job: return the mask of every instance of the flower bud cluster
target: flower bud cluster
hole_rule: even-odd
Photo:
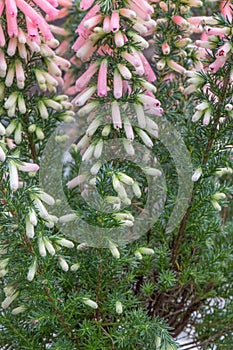
[[[199,7],[203,5],[201,0],[185,1],[181,3],[174,1],[161,1],[155,2],[154,6],[157,25],[154,38],[151,43],[155,42],[155,54],[154,59],[157,69],[165,73],[169,79],[174,79],[174,72],[184,75],[186,71],[191,69],[193,64],[192,60],[189,59],[190,56],[197,58],[197,51],[192,41],[191,36],[193,33],[198,34],[203,32],[204,28],[204,23],[212,24],[217,22],[212,17],[202,16],[190,16],[191,11],[190,10],[191,7]],[[171,72],[168,75],[168,70]]]
[[[232,109],[233,100],[230,86],[231,86],[233,80],[232,57],[233,50],[232,39],[232,27],[230,23],[222,17],[214,17],[215,22],[215,26],[205,26],[205,40],[197,40],[196,44],[199,48],[201,52],[199,55],[200,59],[200,69],[193,71],[187,72],[188,80],[187,79],[188,86],[184,89],[184,93],[188,95],[195,93],[204,95],[204,98],[200,99],[195,109],[196,110],[192,117],[192,121],[196,122],[201,119],[204,126],[209,125],[217,119],[219,128],[221,123],[232,117]],[[228,89],[230,93],[226,95],[225,100],[221,102],[222,88],[224,85],[227,93]],[[229,78],[226,78],[226,73]]]
[[[59,96],[54,96],[57,92],[57,88],[63,85],[62,71],[68,69],[70,64],[67,60],[55,54],[54,48],[58,45],[58,42],[53,36],[47,23],[41,14],[33,7],[23,0],[12,0],[8,1],[4,1],[1,7],[2,15],[7,20],[2,22],[0,29],[0,106],[1,114],[5,115],[3,125],[8,136],[14,134],[15,144],[21,144],[23,133],[34,133],[36,139],[40,140],[44,138],[43,123],[40,118],[44,119],[53,116],[61,120],[69,119],[73,117],[72,106],[64,100],[68,97],[63,98],[64,102],[59,100]],[[52,18],[57,15],[59,11],[46,0],[40,1],[35,1],[35,4]],[[47,98],[43,97],[43,92],[46,92]],[[25,14],[26,18],[22,17],[22,12]],[[17,24],[17,18],[20,24],[20,28]]]
[[[91,174],[95,176],[103,164],[99,160],[104,149],[104,139],[108,137],[110,133],[115,131],[125,134],[127,139],[123,141],[127,154],[135,154],[132,142],[137,136],[148,148],[152,148],[153,141],[149,134],[153,137],[158,137],[158,125],[150,118],[146,116],[147,112],[153,115],[161,116],[163,112],[160,101],[155,97],[156,89],[154,82],[157,78],[142,51],[150,46],[144,37],[153,33],[156,23],[151,17],[154,11],[152,6],[147,0],[133,1],[126,3],[109,4],[109,10],[105,9],[103,4],[89,1],[82,1],[80,5],[81,10],[89,10],[84,17],[76,30],[78,37],[72,47],[76,53],[76,57],[87,64],[87,69],[76,81],[75,85],[69,88],[79,92],[72,101],[74,105],[79,107],[78,114],[81,118],[88,115],[88,126],[85,134],[77,144],[77,150],[81,150],[82,161],[88,161],[93,157],[98,161],[91,167]],[[120,208],[121,201],[128,206],[131,202],[124,187],[130,177],[123,173],[121,178],[115,173],[112,178],[113,187],[117,193],[116,201],[113,201],[114,206]],[[86,180],[85,174],[80,174],[66,184],[70,189],[82,183]],[[141,189],[137,182],[131,179],[130,185],[137,198],[141,197]],[[125,225],[132,226],[134,220],[128,219],[120,221]],[[125,111],[127,103],[133,106],[133,112],[127,114]],[[106,196],[108,204],[112,200],[114,196]],[[136,116],[137,126],[132,121]],[[95,177],[90,181],[95,185]],[[98,132],[102,128],[101,136]]]

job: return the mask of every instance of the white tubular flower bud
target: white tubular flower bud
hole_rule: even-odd
[[[107,203],[112,204],[120,204],[121,202],[120,198],[115,196],[106,196],[105,199]]]
[[[69,266],[65,259],[60,256],[58,258],[59,264],[63,271],[67,272],[69,270]]]
[[[41,218],[46,219],[49,215],[45,207],[41,201],[42,200],[40,200],[37,198],[35,198],[34,201],[34,203],[39,212],[39,213],[41,217]]]
[[[114,190],[117,192],[118,192],[118,188],[121,186],[120,182],[118,178],[114,173],[112,177],[112,182]]]
[[[136,154],[135,153],[135,151],[131,141],[126,139],[123,139],[123,145],[127,154],[132,155]]]
[[[143,260],[141,259],[143,258],[141,253],[137,250],[137,251],[134,252],[135,257],[139,260]]]
[[[143,255],[153,255],[155,253],[153,249],[145,247],[141,247],[137,250]]]
[[[140,104],[135,104],[135,108],[137,116],[138,124],[140,127],[141,128],[145,128],[146,126],[146,120],[143,106]],[[153,143],[152,144],[153,146]]]
[[[97,309],[98,308],[98,304],[94,301],[88,298],[83,298],[83,303],[88,306],[94,309]]]
[[[32,281],[34,278],[37,268],[37,259],[35,258],[33,262],[30,266],[28,271],[27,278],[28,281]]]
[[[148,41],[147,41],[139,35],[134,32],[128,32],[129,38],[130,36],[135,44],[136,42],[138,46],[142,49],[146,49],[150,46],[149,45]]]
[[[13,190],[11,191],[15,191],[17,190],[19,186],[18,171],[16,165],[11,161],[10,160],[8,165],[9,169],[10,184],[10,188]]]
[[[45,257],[47,255],[44,242],[42,237],[40,236],[38,240],[38,244],[39,252],[42,257]]]
[[[12,308],[11,314],[13,315],[17,315],[25,311],[26,310],[26,306],[22,305],[17,307],[13,309]]]
[[[102,152],[104,143],[102,139],[96,144],[94,151],[94,157],[97,159],[101,157]]]
[[[91,102],[87,104],[78,111],[78,115],[82,117],[83,116],[90,113],[96,106],[98,106],[99,103],[97,102]]]
[[[140,198],[142,194],[141,191],[141,190],[137,182],[134,182],[134,184],[132,186],[133,191],[136,197],[139,198]]]
[[[36,135],[36,136],[39,140],[43,140],[45,136],[41,128],[40,127],[36,127],[35,131]]]
[[[47,237],[43,237],[44,243],[46,248],[50,255],[53,255],[51,256],[55,255],[56,252],[51,242]]]
[[[134,218],[132,214],[128,213],[123,213],[120,212],[115,214],[114,213],[114,217],[118,220],[127,220],[134,221]]]
[[[135,181],[129,176],[123,173],[119,172],[117,175],[119,180],[124,183],[129,185],[133,185]]]
[[[197,168],[194,172],[192,176],[192,180],[193,182],[197,182],[201,176],[202,174],[202,170],[199,166],[199,168]]]
[[[5,287],[3,289],[4,292],[6,297],[11,296],[16,290],[13,284],[10,284]]]
[[[90,160],[93,154],[95,147],[93,144],[91,144],[84,153],[82,157],[82,161],[86,161]]]
[[[14,105],[16,105],[17,97],[18,99],[18,93],[16,92],[14,92],[10,94],[8,98],[4,104],[4,108],[7,109],[11,108]]]
[[[43,191],[41,191],[39,197],[40,195],[40,199],[44,202],[49,205],[54,205],[55,203],[55,202],[54,198],[45,192]]]
[[[116,308],[116,313],[119,314],[121,314],[123,311],[122,303],[119,301],[117,301],[116,303],[115,310]]]
[[[211,200],[211,202],[213,206],[217,211],[221,211],[222,209],[218,202],[215,200]]]
[[[96,91],[96,87],[95,86],[93,87],[87,88],[87,89],[76,97],[74,99],[72,102],[76,104],[81,107],[82,106],[89,100]]]
[[[21,114],[25,114],[26,112],[26,106],[25,101],[23,95],[20,94],[18,97],[18,107]]]
[[[140,129],[137,128],[136,130],[139,136],[147,147],[150,148],[154,147],[153,146],[153,143],[151,139],[148,135],[144,130]]]
[[[109,248],[114,258],[119,259],[120,257],[120,253],[117,247],[113,242],[109,241]]]
[[[222,192],[216,192],[216,193],[212,195],[212,198],[217,201],[219,200],[223,200],[226,199],[226,194]]]
[[[132,227],[134,224],[134,222],[130,220],[123,220],[119,223],[123,226]]]
[[[13,66],[12,66],[8,68],[7,74],[5,80],[5,84],[7,87],[11,87],[12,85],[14,80],[15,70]]]
[[[79,269],[80,265],[80,263],[76,263],[72,265],[71,264],[70,270],[74,272],[75,272]]]
[[[31,224],[30,219],[28,216],[26,219],[26,236],[29,238],[33,238],[34,236],[34,227],[32,223]]]
[[[90,141],[90,137],[85,134],[80,140],[77,145],[77,150],[81,150],[83,148],[87,147]]]
[[[6,131],[6,130],[2,123],[0,123],[0,136],[1,136],[5,135]]]
[[[130,141],[134,140],[134,132],[131,124],[128,117],[124,116],[124,129],[127,139],[131,140]]]
[[[90,171],[92,175],[96,175],[101,167],[102,165],[102,163],[100,162],[96,162],[92,167],[90,170]]]
[[[117,66],[120,73],[124,79],[129,80],[132,78],[132,74],[128,68],[122,64],[118,64]]]
[[[100,118],[95,118],[91,123],[88,128],[86,132],[86,133],[89,137],[93,135],[101,124],[101,120],[103,119]]]
[[[20,144],[22,141],[22,127],[21,123],[18,123],[17,127],[16,127],[14,135],[14,139],[16,144]]]
[[[103,137],[107,137],[109,135],[111,131],[111,125],[109,124],[110,125],[105,125],[103,129],[101,134],[102,134]]]
[[[77,217],[78,216],[74,213],[70,213],[72,214],[67,214],[62,216],[59,218],[59,222],[64,223],[74,221]]]
[[[68,248],[72,248],[74,247],[74,243],[71,241],[64,238],[60,238],[56,240],[56,243],[60,245]]]
[[[112,181],[113,185],[113,186],[115,190],[118,194],[118,195],[122,200],[127,198],[127,194],[125,189],[123,185],[121,183],[117,178],[115,174],[113,176],[113,183]]]
[[[37,224],[37,217],[35,212],[34,209],[31,209],[29,215],[29,219],[32,225],[36,226]]]
[[[63,109],[61,104],[52,99],[47,99],[47,98],[43,100],[43,101],[46,106],[50,107],[55,110],[58,111]]]
[[[16,120],[12,120],[8,126],[7,125],[6,131],[6,135],[8,136],[12,134],[16,128],[17,124]]]
[[[19,292],[17,292],[9,296],[7,296],[1,304],[2,308],[5,309],[9,307],[12,302],[16,299],[19,294]]]
[[[154,168],[146,167],[144,168],[142,168],[142,169],[146,175],[153,176],[161,176],[162,174],[163,173],[159,170]]]
[[[215,173],[216,175],[221,176],[225,175],[229,175],[233,174],[233,169],[229,167],[224,167],[226,168],[219,168]]]
[[[39,100],[38,103],[38,108],[40,115],[42,119],[47,119],[49,115],[48,112],[48,111],[43,101],[41,100]]]

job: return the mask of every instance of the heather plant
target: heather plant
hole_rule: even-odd
[[[0,322],[0,344],[3,349],[156,349],[160,350],[183,349],[230,349],[232,342],[232,172],[232,118],[233,114],[232,87],[232,8],[230,2],[172,1],[141,1],[83,0],[73,3],[69,0],[43,1],[8,0],[0,2],[2,14],[0,32],[0,93],[1,97],[0,152],[1,169],[0,260],[1,309]],[[178,338],[184,331],[187,338],[184,344]]]

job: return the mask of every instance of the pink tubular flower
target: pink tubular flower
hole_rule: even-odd
[[[232,21],[233,13],[231,2],[230,0],[221,0],[220,7],[221,12],[224,17],[228,18],[229,22],[231,22]]]
[[[86,30],[85,29],[84,24],[88,19],[93,17],[94,16],[99,12],[100,8],[98,4],[94,6],[93,6],[85,16],[81,22],[80,23],[76,31],[79,35],[85,35],[85,38],[87,38]]]
[[[222,67],[223,67],[227,59],[227,57],[223,56],[221,56],[217,58],[209,67],[212,72],[215,73]]]
[[[39,170],[39,166],[37,164],[24,162],[23,165],[19,165],[18,168],[20,171],[29,172],[37,172]]]
[[[227,42],[219,48],[217,52],[216,56],[220,57],[222,56],[226,56],[228,52],[232,50],[233,49],[233,45],[229,42]]]
[[[29,17],[27,17],[26,20],[26,24],[28,33],[28,37],[33,41],[34,41],[39,44],[40,44],[40,39],[39,35],[38,30],[35,24],[33,24],[33,23]]]
[[[0,47],[4,47],[6,43],[5,38],[5,37],[2,27],[1,22],[0,24]]]
[[[113,76],[114,82],[114,89],[113,93],[115,98],[118,99],[122,97],[123,89],[123,84],[121,76],[118,70],[116,68],[114,71],[114,78]]]
[[[87,10],[91,7],[94,2],[94,0],[81,0],[80,4],[80,8],[82,11],[86,11]]]
[[[76,87],[77,91],[80,91],[87,86],[93,76],[97,71],[99,66],[97,62],[91,64],[85,73],[82,74],[80,78],[76,81]]]
[[[189,24],[183,17],[176,15],[178,16],[173,16],[172,19],[172,21],[176,24],[181,27],[188,27],[189,25]]]
[[[90,41],[86,41],[84,45],[76,52],[76,56],[84,61],[87,61],[94,52],[96,48],[96,46]]]
[[[154,11],[153,7],[149,5],[147,1],[143,0],[132,0],[132,4],[133,3],[138,6],[141,10],[148,14],[149,14],[149,15],[154,13]]]
[[[59,11],[54,7],[58,5],[57,1],[41,0],[35,0],[33,4],[33,2],[28,3],[27,1],[23,0],[2,0],[0,3],[0,14],[1,16],[5,8],[6,17],[7,23],[7,30],[9,37],[17,37],[19,32],[17,21],[18,8],[22,11],[26,18],[26,21],[30,19],[34,26],[38,26],[41,31],[43,36],[53,38],[49,27],[46,28],[46,32],[43,31],[47,23],[40,13],[37,12],[32,6],[36,4],[39,7],[48,15],[52,18],[58,15]],[[51,40],[46,38],[45,38],[45,40]],[[35,36],[38,37],[38,35]]]
[[[15,1],[16,0],[5,0],[6,11],[9,15],[13,17],[14,15],[16,18],[17,14],[17,7]]]
[[[167,43],[163,43],[162,46],[162,51],[164,55],[169,55],[170,51],[170,47]]]
[[[96,15],[88,19],[84,22],[84,28],[89,29],[93,28],[94,27],[101,22],[102,18],[103,18],[102,15]]]
[[[10,15],[9,12],[6,12],[7,26],[7,31],[10,38],[18,35],[18,31],[16,15]]]
[[[125,8],[121,8],[119,11],[120,14],[125,17],[128,18],[132,19],[136,18],[136,12],[130,9]]]
[[[23,0],[16,0],[16,3],[20,10],[24,13],[27,18],[27,16],[37,25],[39,25],[42,21],[42,17],[27,3]]]
[[[217,27],[208,27],[208,25],[205,29],[205,30],[208,36],[209,35],[215,35],[219,36],[228,35],[230,32],[230,28],[226,27],[221,28]]]
[[[107,96],[107,68],[108,62],[105,58],[101,63],[98,75],[98,88],[97,92],[98,96],[102,97]]]
[[[175,71],[179,73],[184,74],[186,70],[185,69],[185,68],[174,61],[172,60],[168,60],[167,63],[168,66]]]
[[[111,31],[113,32],[117,32],[119,30],[120,26],[120,21],[119,12],[115,11],[116,12],[113,12],[111,16],[110,23]]]
[[[67,185],[68,188],[71,189],[79,185],[85,181],[86,177],[86,176],[82,174],[80,175],[79,175],[68,182]]]
[[[149,63],[145,57],[141,52],[140,54],[139,53],[140,57],[140,58],[143,64],[145,72],[145,75],[148,81],[150,82],[154,82],[156,79],[155,73],[153,71]]]
[[[83,106],[92,96],[96,91],[96,87],[95,86],[93,87],[87,88],[81,92],[81,93],[76,96],[72,102],[78,105],[79,106]]]
[[[149,21],[150,19],[150,15],[146,12],[134,2],[129,0],[128,2],[131,10],[132,9],[140,18],[141,16],[141,19],[145,21]]]
[[[111,32],[111,29],[110,18],[111,17],[107,16],[104,18],[103,25],[103,30],[106,34],[107,33]]]
[[[48,15],[50,19],[54,19],[58,14],[59,11],[46,0],[33,0],[34,2],[35,3]]]
[[[125,42],[124,39],[124,37],[121,31],[119,31],[115,33],[114,38],[115,43],[117,47],[123,47]]]
[[[141,64],[141,62],[132,55],[130,53],[126,52],[124,52],[123,54],[122,52],[122,57],[132,65],[135,67],[135,68],[140,66]]]

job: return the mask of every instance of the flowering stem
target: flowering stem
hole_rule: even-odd
[[[183,236],[190,216],[193,203],[194,195],[192,195],[190,199],[190,204],[182,221],[175,241],[173,245],[172,256],[171,258],[172,266],[175,267],[176,258],[178,253],[180,244]],[[202,163],[205,166],[208,161],[210,152],[215,141],[215,136],[217,131],[217,127],[218,121],[217,118],[213,124],[211,134],[207,143],[207,144]],[[221,95],[219,98],[219,103],[218,108],[216,114],[220,113],[221,106],[225,99],[227,91],[227,87],[229,83],[230,79],[230,71],[231,69],[229,67],[228,73],[225,78],[223,82],[223,86],[221,91]],[[195,186],[194,189],[195,191]]]

